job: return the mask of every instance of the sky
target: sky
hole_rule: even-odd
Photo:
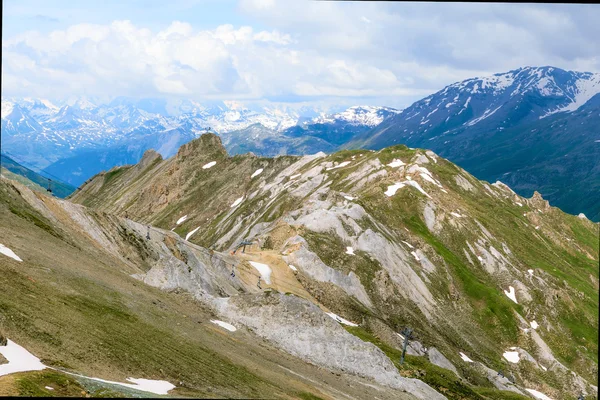
[[[103,101],[114,97],[188,99],[197,101],[224,100],[298,105],[315,104],[344,106],[357,105],[380,105],[402,108],[456,81],[503,72],[525,66],[552,66],[569,70],[600,72],[600,4],[547,4],[364,2],[286,0],[162,0],[96,1],[4,0],[2,22],[2,97],[33,97],[57,100],[82,96]]]

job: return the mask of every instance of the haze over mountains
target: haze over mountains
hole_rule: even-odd
[[[168,108],[165,101],[116,99],[106,105],[95,105],[83,99],[71,105],[57,106],[46,100],[2,99],[2,149],[74,185],[79,185],[94,174],[117,165],[137,163],[146,149],[155,149],[164,157],[171,157],[178,148],[208,129],[221,135],[224,145],[231,154],[250,152],[265,156],[288,154],[313,154],[319,151],[331,152],[337,149],[363,147],[378,149],[398,143],[432,149],[463,167],[482,180],[506,182],[520,194],[530,196],[536,189],[553,204],[572,214],[584,213],[593,220],[600,220],[600,130],[600,74],[566,71],[551,67],[528,67],[484,78],[474,78],[452,84],[401,111],[384,107],[353,107],[330,115],[311,108],[296,109],[280,106],[248,109],[236,102],[213,103],[206,105],[191,101],[182,101],[175,107]]]

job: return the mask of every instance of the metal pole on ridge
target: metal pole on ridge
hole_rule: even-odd
[[[404,361],[406,350],[408,345],[409,339],[411,339],[412,332],[412,328],[404,328],[401,333],[404,337],[404,341],[403,348],[400,360],[400,364],[402,365]]]

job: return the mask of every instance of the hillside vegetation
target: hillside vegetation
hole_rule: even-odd
[[[181,147],[175,156],[166,160],[148,150],[139,164],[116,168],[91,178],[70,200],[103,212],[170,230],[197,245],[217,251],[231,251],[244,238],[254,242],[245,255],[238,252],[233,258],[242,261],[241,277],[256,294],[246,300],[233,296],[210,300],[200,297],[231,323],[244,325],[282,350],[319,366],[370,377],[391,388],[400,382],[391,365],[403,376],[419,379],[448,398],[507,398],[531,395],[526,389],[535,389],[555,399],[567,399],[580,392],[597,397],[598,303],[598,225],[550,206],[537,192],[529,199],[517,195],[505,184],[481,182],[459,167],[429,151],[398,145],[376,151],[348,150],[328,155],[264,158],[248,154],[229,157],[217,136],[209,133]],[[263,273],[247,265],[249,259],[272,267],[272,282],[262,281],[263,287],[307,301],[357,324],[347,330],[363,342],[373,344],[394,363],[380,370],[372,366],[360,372],[335,352],[323,359],[319,350],[335,337],[313,335],[307,343],[304,334],[324,324],[314,309],[309,320],[288,318],[308,306],[260,293],[255,280]],[[409,325],[416,334],[406,366],[398,366],[396,358],[402,342],[398,332]],[[198,288],[185,279],[166,276],[163,281],[154,278],[145,282],[158,287],[179,288],[197,295]],[[406,382],[399,384],[403,390],[423,391]],[[276,332],[282,329],[293,336],[284,339]],[[497,375],[500,369],[516,383]]]

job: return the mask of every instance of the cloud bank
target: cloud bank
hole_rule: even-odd
[[[2,62],[3,96],[62,97],[73,96],[185,97],[197,100],[214,99],[291,101],[336,101],[403,106],[458,80],[505,71],[528,65],[542,66],[549,65],[567,69],[596,72],[600,70],[600,28],[596,21],[600,20],[600,7],[593,5],[380,3],[254,0],[242,0],[237,5],[237,12],[257,23],[237,26],[225,23],[209,29],[185,22],[185,14],[177,21],[165,21],[162,30],[151,30],[142,23],[120,18],[106,24],[77,23],[47,34],[32,30],[5,38],[2,43]]]

